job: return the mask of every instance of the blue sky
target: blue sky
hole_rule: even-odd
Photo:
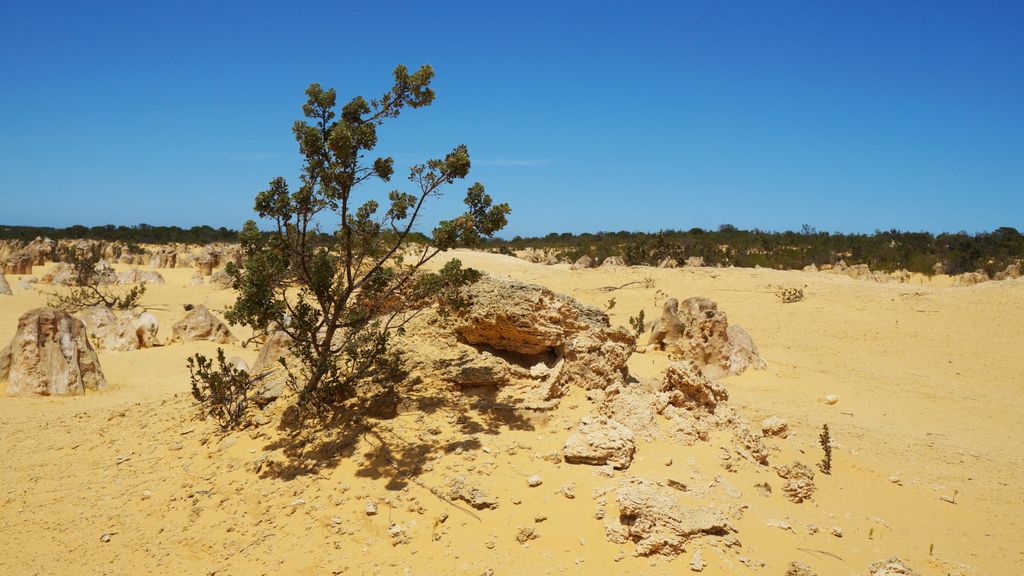
[[[0,12],[0,223],[30,225],[131,224],[240,226],[250,216],[253,196],[278,174],[293,180],[301,164],[289,127],[300,115],[304,89],[313,80],[338,89],[339,100],[386,91],[395,64],[435,66],[437,99],[429,108],[409,112],[381,129],[379,152],[395,155],[398,170],[466,143],[475,162],[469,179],[482,181],[494,197],[514,207],[506,237],[568,231],[685,229],[730,223],[743,228],[796,229],[805,223],[827,230],[870,232],[875,229],[976,231],[1024,223],[1024,2],[717,1],[693,2],[390,2],[384,11],[371,2],[211,2],[3,2]],[[423,228],[459,209],[464,185],[433,204]]]

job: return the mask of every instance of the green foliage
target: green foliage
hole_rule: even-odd
[[[145,223],[131,226],[108,225],[89,227],[78,225],[62,228],[27,226],[0,226],[0,239],[14,239],[28,242],[37,237],[47,237],[55,240],[68,239],[90,239],[142,244],[156,244],[179,243],[206,244],[214,242],[231,242],[236,238],[237,232],[224,227],[216,228],[207,225],[197,226],[185,229],[175,226],[152,226]]]
[[[636,317],[629,317],[629,322],[634,332],[636,338],[638,339],[646,332],[645,323],[645,313],[643,309],[641,309]]]
[[[458,246],[477,246],[507,224],[508,204],[495,204],[479,182],[469,186],[464,199],[466,211],[453,219],[441,221],[428,239],[413,232],[427,200],[468,175],[471,163],[467,147],[461,144],[443,157],[411,167],[408,177],[413,191],[391,190],[386,199],[374,197],[360,186],[368,181],[390,182],[395,167],[392,157],[367,158],[377,144],[377,127],[407,110],[428,106],[436,96],[430,86],[434,70],[426,65],[411,74],[404,65],[395,68],[392,88],[375,100],[356,97],[338,109],[336,92],[312,83],[306,91],[305,119],[295,122],[292,131],[304,161],[298,187],[294,191],[282,177],[275,178],[255,199],[255,213],[274,225],[268,234],[260,234],[254,223],[246,223],[240,235],[246,258],[245,268],[229,270],[239,294],[226,319],[261,330],[282,329],[291,337],[288,385],[297,392],[300,409],[317,412],[337,408],[371,384],[384,391],[401,373],[401,359],[389,350],[390,338],[420,310],[437,304],[443,312],[460,305],[457,288],[475,280],[479,274],[452,260],[436,273],[425,273],[423,266],[444,250]],[[340,224],[329,234],[320,229],[321,220],[328,215]]]
[[[681,264],[689,257],[701,256],[708,266],[768,267],[778,269],[800,269],[811,264],[819,266],[844,260],[848,265],[867,264],[872,270],[893,271],[903,269],[922,274],[933,274],[935,265],[941,263],[948,274],[955,274],[983,269],[991,274],[1024,257],[1024,235],[1009,227],[972,235],[963,232],[934,235],[926,232],[877,231],[870,235],[821,232],[806,224],[801,231],[773,232],[758,230],[742,230],[730,225],[723,225],[716,231],[707,231],[696,228],[687,231],[665,230],[654,233],[620,231],[576,234],[554,233],[541,237],[490,241],[485,244],[491,250],[556,249],[572,261],[586,254],[600,261],[611,255],[621,255],[629,265],[657,265],[670,256]]]
[[[819,443],[823,449],[824,455],[822,460],[819,464],[819,468],[824,474],[831,474],[832,450],[829,427],[828,424],[823,424],[822,431],[819,436]]]
[[[112,309],[131,310],[138,306],[145,291],[145,283],[140,283],[123,291],[115,286],[116,276],[111,268],[95,253],[80,253],[71,247],[61,251],[60,260],[71,265],[72,275],[71,285],[48,294],[47,305],[71,313],[95,306],[104,306]]]
[[[214,368],[213,361],[198,353],[187,360],[191,379],[191,391],[194,398],[200,405],[203,412],[218,422],[222,429],[231,429],[240,426],[247,411],[250,394],[255,387],[256,382],[247,372],[227,362],[222,348],[217,348],[217,364]]]

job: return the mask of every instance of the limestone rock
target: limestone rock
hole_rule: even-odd
[[[769,453],[760,436],[753,434],[747,427],[738,427],[733,433],[733,446],[736,452],[742,457],[762,465],[767,465]]]
[[[234,280],[227,272],[228,271],[222,269],[215,272],[210,275],[209,282],[217,285],[222,288],[227,289],[232,288]]]
[[[254,401],[261,406],[268,404],[282,395],[285,391],[287,372],[280,362],[281,358],[289,358],[288,346],[292,339],[284,331],[278,330],[269,336],[260,350],[250,372],[259,382],[254,394]]]
[[[448,498],[461,500],[469,504],[474,508],[479,510],[488,509],[497,509],[499,504],[497,499],[488,495],[487,493],[478,487],[471,485],[465,476],[458,476],[450,484],[448,492]]]
[[[1021,277],[1021,263],[1015,263],[1007,266],[1005,270],[996,273],[993,277],[994,280],[999,280],[1016,279]]]
[[[913,570],[897,557],[893,556],[888,559],[873,563],[869,568],[871,576],[918,576],[918,573]]]
[[[204,306],[198,305],[188,312],[184,318],[172,326],[171,342],[186,342],[198,340],[206,340],[224,344],[232,343],[237,340],[228,328],[226,324],[216,317]]]
[[[701,256],[693,256],[686,259],[685,266],[690,267],[703,267],[705,264],[704,258]]]
[[[625,261],[622,257],[618,256],[610,256],[605,258],[601,265],[602,267],[613,266],[625,266],[627,265]]]
[[[968,272],[956,276],[954,283],[958,286],[970,286],[989,281],[987,273],[982,270],[974,272]]]
[[[79,320],[54,308],[37,308],[26,313],[19,318],[17,331],[9,345],[0,352],[0,382],[7,381],[7,393],[11,395],[65,395],[84,394],[85,390],[96,390],[105,388],[107,384],[102,373],[96,353],[88,341],[84,324]]]
[[[800,503],[806,500],[810,500],[815,490],[815,486],[813,482],[814,474],[813,470],[809,467],[799,462],[795,462],[789,466],[780,466],[776,468],[777,474],[787,482],[783,485],[782,490],[786,498],[795,503]]]
[[[33,257],[29,252],[19,252],[8,257],[5,266],[4,270],[5,274],[20,275],[32,274]]]
[[[679,267],[678,261],[671,257],[666,257],[658,263],[658,268],[675,268]]]
[[[12,291],[10,286],[7,280],[4,275],[2,270],[0,270],[0,295],[12,295]]]
[[[677,354],[686,359],[692,360],[705,369],[710,371],[712,376],[739,374],[749,367],[762,370],[767,366],[759,356],[757,348],[749,334],[739,326],[730,326],[724,312],[718,310],[717,304],[706,298],[696,297],[685,300],[682,304],[672,297],[665,302],[661,316],[652,326],[647,346]]]
[[[516,362],[531,365],[546,363],[553,378],[548,384],[547,398],[561,396],[571,384],[587,389],[608,387],[625,381],[627,370],[626,363],[635,346],[635,339],[623,328],[611,328],[607,314],[594,307],[583,305],[570,297],[555,293],[542,287],[485,276],[463,291],[470,305],[454,317],[453,329],[460,341],[473,346],[491,348],[512,353]]]
[[[177,253],[173,247],[164,247],[152,255],[150,262],[150,266],[154,268],[174,268],[176,265],[177,257]]]
[[[624,469],[629,467],[636,449],[633,432],[621,424],[606,417],[584,417],[576,427],[576,431],[568,438],[562,450],[563,457],[567,463],[596,465],[600,466],[609,464],[618,469]]]
[[[593,259],[587,255],[583,255],[574,262],[571,266],[571,270],[577,270],[590,268],[594,266]]]
[[[789,564],[785,576],[817,576],[815,572],[805,563],[798,561],[794,561]]]
[[[211,276],[213,273],[213,269],[217,261],[208,255],[204,255],[197,259],[195,263],[198,271],[204,276]]]
[[[657,416],[664,406],[664,401],[656,396],[655,392],[645,383],[631,382],[610,387],[604,390],[605,395],[598,409],[599,413],[623,425],[637,435],[649,441],[659,438],[661,434],[657,421]]]
[[[718,403],[728,399],[728,394],[725,388],[715,380],[708,378],[697,364],[690,360],[680,360],[672,363],[667,369],[660,388],[660,392],[667,393],[670,405],[691,410],[702,409],[709,412],[713,412]]]
[[[65,262],[59,262],[43,274],[38,283],[57,286],[71,286],[76,284],[76,280],[73,266]]]
[[[164,277],[159,273],[154,271],[148,271],[136,269],[131,270],[118,273],[116,283],[120,285],[145,284],[166,284]]]
[[[685,545],[689,540],[705,535],[724,535],[734,530],[730,525],[724,513],[717,509],[709,507],[688,507],[677,502],[665,488],[641,479],[634,479],[623,484],[616,492],[619,514],[606,522],[605,529],[609,540],[616,543],[634,542],[637,554],[641,556],[660,555],[675,556],[685,551]]]
[[[767,437],[769,436],[773,437],[786,438],[789,432],[788,423],[783,419],[777,416],[772,416],[762,421],[762,434]]]
[[[547,352],[564,345],[568,336],[594,328],[607,327],[609,323],[606,315],[597,308],[580,304],[570,297],[555,293],[543,287],[485,276],[462,291],[471,303],[457,318],[454,329],[468,344],[484,344],[498,349],[526,355],[535,355]]]
[[[98,350],[115,351],[130,351],[160,345],[157,336],[159,321],[150,313],[134,314],[130,312],[115,312],[103,306],[96,306],[81,311],[75,314],[85,325],[91,341]]]
[[[25,247],[24,251],[32,256],[33,265],[44,265],[49,261],[53,261],[57,253],[57,242],[49,238],[37,237]]]

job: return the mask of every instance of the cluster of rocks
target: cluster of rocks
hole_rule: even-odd
[[[96,348],[106,351],[132,351],[161,345],[158,338],[159,323],[155,316],[148,312],[116,311],[100,306],[85,309],[74,315],[84,324],[90,341]]]
[[[31,275],[33,266],[43,266],[50,262],[59,262],[63,253],[72,252],[80,256],[95,257],[109,264],[117,263],[134,266],[148,266],[154,268],[195,268],[204,276],[210,276],[216,269],[221,268],[232,262],[239,266],[243,265],[243,255],[240,245],[235,243],[213,243],[202,246],[196,246],[176,243],[141,247],[120,242],[88,239],[66,240],[55,241],[47,238],[38,238],[28,243],[12,240],[0,241],[0,269],[8,274]]]
[[[578,270],[592,268],[598,266],[627,266],[627,262],[620,256],[609,256],[600,261],[587,255],[583,255],[571,264],[571,270]],[[704,259],[700,256],[693,256],[687,258],[682,264],[687,267],[700,267],[704,266]],[[680,263],[674,258],[670,257],[666,257],[656,265],[660,268],[676,268],[680,267]]]
[[[908,283],[914,274],[905,269],[898,270],[890,273],[870,270],[867,264],[848,265],[841,259],[835,264],[824,264],[819,267],[813,264],[804,267],[803,271],[818,272],[825,272],[844,275],[856,279],[887,283],[895,282]],[[953,275],[954,285],[966,287],[989,281],[1013,280],[1021,277],[1022,262],[1016,262],[1008,265],[1005,269],[990,276],[985,270],[980,270]],[[946,273],[945,266],[941,263],[937,263],[933,268],[933,273],[937,275]]]
[[[557,251],[553,250],[530,248],[523,250],[515,251],[515,256],[520,259],[524,260],[528,262],[548,265],[552,265],[566,262],[566,260],[559,255]]]
[[[107,384],[100,366],[96,350],[120,352],[131,351],[159,346],[159,321],[150,312],[114,311],[105,307],[91,307],[71,315],[55,308],[44,307],[28,311],[19,318],[15,335],[9,344],[0,351],[0,383],[6,382],[6,393],[10,395],[76,395],[104,388]],[[237,341],[225,324],[202,306],[197,306],[172,327],[172,342],[203,340],[225,343]]]
[[[719,310],[716,303],[702,296],[685,299],[681,304],[674,298],[668,299],[664,304],[661,316],[654,322],[650,330],[647,346],[647,350],[662,350],[694,362],[713,375],[733,375],[741,373],[749,367],[760,370],[766,369],[766,363],[760,358],[757,347],[748,332],[738,325],[729,325],[726,314]]]
[[[855,279],[872,281],[883,283],[904,283],[909,282],[912,277],[912,273],[907,270],[903,269],[888,273],[880,271],[872,271],[867,264],[847,265],[844,260],[840,260],[834,264],[824,264],[819,267],[815,264],[811,264],[803,268],[804,271],[815,272],[823,272],[842,275]]]
[[[954,277],[954,283],[958,286],[971,286],[985,282],[992,281],[1014,280],[1021,277],[1021,270],[1022,264],[1018,262],[1008,265],[1006,269],[996,273],[990,277],[986,271],[982,270],[978,270],[974,272],[968,272],[960,274]]]

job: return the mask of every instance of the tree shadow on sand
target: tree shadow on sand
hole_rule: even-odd
[[[402,490],[423,472],[423,466],[441,454],[482,448],[478,435],[498,435],[504,430],[534,430],[541,417],[496,400],[497,390],[493,388],[473,390],[470,394],[447,387],[431,388],[416,382],[405,391],[388,398],[375,397],[350,403],[344,410],[318,419],[302,418],[294,406],[286,410],[279,427],[281,437],[264,446],[266,452],[279,451],[286,457],[282,460],[271,460],[261,471],[260,476],[288,481],[303,476],[316,475],[334,468],[344,460],[358,456],[356,476],[375,479],[387,479],[387,490]],[[455,439],[443,432],[445,428],[463,438]]]

